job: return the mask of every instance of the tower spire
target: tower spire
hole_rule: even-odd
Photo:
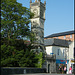
[[[32,0],[30,0],[30,3],[32,3]]]
[[[37,0],[40,2],[42,0]]]
[[[34,1],[37,2],[37,0]]]
[[[44,1],[45,6],[46,5],[46,1]]]

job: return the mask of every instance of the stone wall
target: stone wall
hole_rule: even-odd
[[[46,69],[42,68],[1,68],[1,75],[5,75],[16,74],[23,74],[36,73],[46,73]]]

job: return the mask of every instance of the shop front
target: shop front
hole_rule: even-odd
[[[72,73],[74,73],[75,69],[75,60],[73,59],[71,59],[71,63],[72,69]]]
[[[68,69],[69,60],[66,60],[56,59],[56,64],[57,72],[59,72],[59,68],[61,65],[62,69],[65,65],[67,68]]]

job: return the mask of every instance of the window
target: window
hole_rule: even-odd
[[[72,38],[72,35],[70,35],[70,38]]]
[[[64,48],[63,51],[63,55],[64,57],[65,50]]]
[[[64,39],[66,39],[66,36],[64,36]]]
[[[59,38],[57,37],[56,37],[57,39]]]
[[[58,56],[59,54],[59,50],[61,49],[58,49],[57,54]]]

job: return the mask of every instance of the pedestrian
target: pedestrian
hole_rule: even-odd
[[[69,74],[72,74],[72,66],[70,66],[69,70]]]
[[[60,65],[59,70],[61,74],[62,72],[62,67]]]
[[[64,73],[66,74],[67,69],[65,65],[64,68]]]

